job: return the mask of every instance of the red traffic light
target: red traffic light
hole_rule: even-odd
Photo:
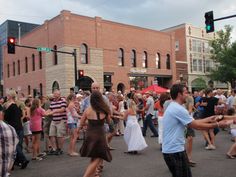
[[[79,70],[79,78],[80,78],[84,76],[84,70]]]
[[[15,45],[16,41],[14,37],[8,37],[7,43],[8,49],[8,54],[15,54]]]
[[[11,38],[13,37],[9,38],[9,43],[15,44],[15,38]]]

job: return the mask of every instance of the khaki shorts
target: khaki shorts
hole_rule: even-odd
[[[52,121],[52,117],[46,117],[43,121],[43,130],[44,134],[49,135],[50,126]]]
[[[49,136],[61,137],[65,137],[66,135],[66,121],[64,120],[60,120],[62,121],[52,121],[50,127]]]

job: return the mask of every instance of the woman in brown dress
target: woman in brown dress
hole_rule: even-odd
[[[96,170],[96,169],[102,161],[103,160],[107,160],[105,161],[111,162],[112,158],[106,139],[106,137],[104,129],[104,122],[107,121],[109,122],[110,109],[103,99],[102,94],[98,91],[94,91],[91,96],[90,101],[91,105],[85,111],[81,119],[80,127],[79,127],[81,130],[85,123],[87,119],[88,124],[86,136],[82,146],[80,150],[80,153],[82,157],[91,157],[91,159],[90,163],[87,168],[83,177],[90,177],[99,176],[99,174],[95,174]]]

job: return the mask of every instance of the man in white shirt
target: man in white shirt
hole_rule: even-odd
[[[143,131],[143,136],[146,136],[147,127],[149,126],[149,127],[153,134],[151,137],[158,137],[158,133],[153,123],[152,119],[154,112],[154,101],[150,91],[149,91],[145,93],[147,96],[146,106],[145,108],[146,112],[146,116],[144,120]]]

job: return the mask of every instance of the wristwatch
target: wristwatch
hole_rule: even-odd
[[[224,119],[224,115],[219,115],[218,118],[219,121]]]

